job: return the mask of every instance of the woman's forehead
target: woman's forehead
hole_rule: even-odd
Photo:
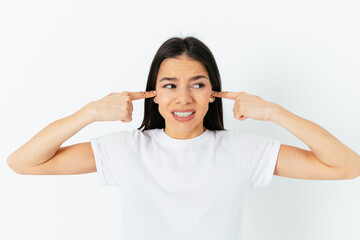
[[[197,74],[203,74],[207,75],[207,71],[206,69],[201,62],[191,59],[188,58],[186,59],[167,58],[161,63],[158,75],[158,77],[176,77],[170,75],[180,75],[187,76]]]

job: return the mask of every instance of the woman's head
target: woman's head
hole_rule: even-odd
[[[212,90],[221,91],[221,81],[219,71],[213,55],[207,46],[199,40],[193,37],[187,37],[183,39],[178,37],[174,37],[169,39],[162,44],[155,55],[151,65],[146,88],[146,91],[157,90],[157,95],[154,99],[150,98],[145,98],[144,111],[144,118],[142,124],[138,129],[148,130],[158,128],[174,129],[175,131],[188,132],[204,127],[210,130],[224,130],[223,121],[222,103],[221,98],[213,98],[210,100]],[[188,110],[195,111],[190,121],[178,121],[174,116],[173,110]]]

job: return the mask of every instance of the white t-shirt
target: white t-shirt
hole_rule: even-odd
[[[153,129],[142,132],[139,130],[115,132],[91,139],[100,185],[114,185],[123,191],[124,203],[123,227],[125,240],[241,240],[242,228],[243,201],[247,191],[252,187],[259,186],[263,187],[268,185],[272,178],[281,143],[277,140],[251,133],[242,133],[226,130],[207,130],[197,137],[190,139],[178,139],[172,138],[165,133],[163,129]]]

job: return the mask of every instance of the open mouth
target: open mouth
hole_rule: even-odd
[[[191,112],[172,112],[173,117],[178,121],[188,121],[194,118],[195,112],[195,111]]]
[[[187,117],[195,113],[196,112],[172,112],[173,114],[179,117]]]

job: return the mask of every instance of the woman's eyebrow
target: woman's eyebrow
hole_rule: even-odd
[[[169,81],[175,81],[179,80],[175,77],[164,77],[160,79],[159,82],[168,80]],[[207,79],[207,77],[203,75],[199,75],[195,76],[191,78],[190,77],[190,81],[194,81],[200,79],[200,78],[204,78]]]

